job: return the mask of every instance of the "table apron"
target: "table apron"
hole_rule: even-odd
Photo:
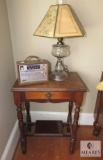
[[[56,99],[61,100],[59,99],[63,100],[67,100],[71,99],[72,94],[69,92],[25,92],[25,96],[26,100],[33,100],[37,99],[42,100],[58,100]]]
[[[24,101],[33,102],[54,102],[52,103],[61,102],[69,102],[69,101],[77,103],[78,105],[82,105],[83,98],[84,92],[79,92],[81,91],[75,92],[71,92],[73,91],[69,92],[71,91],[67,92],[66,91],[64,92],[51,92],[53,91],[48,92],[46,91],[42,92],[38,92],[34,91],[36,92],[32,91],[34,92],[30,91],[31,92],[27,91],[23,92],[19,91],[21,92],[13,92],[14,97],[14,101],[16,105],[22,104],[20,103],[22,102],[26,102]]]

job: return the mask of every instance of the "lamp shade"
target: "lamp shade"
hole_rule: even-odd
[[[59,5],[54,5],[50,6],[49,10],[48,11],[40,24],[33,35],[38,36],[49,37],[53,38],[68,37],[84,36],[85,32],[83,27],[80,22],[73,10],[71,6],[67,4],[57,4]]]

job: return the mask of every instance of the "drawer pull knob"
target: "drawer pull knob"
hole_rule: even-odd
[[[47,97],[47,101],[50,102],[50,99],[52,95],[49,91],[45,96]]]

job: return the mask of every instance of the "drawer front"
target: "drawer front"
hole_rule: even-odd
[[[33,101],[38,100],[45,100],[49,101],[54,100],[67,100],[71,99],[71,92],[26,92],[25,94],[26,100],[35,100]]]

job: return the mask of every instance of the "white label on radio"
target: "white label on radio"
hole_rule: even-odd
[[[36,81],[47,80],[47,64],[37,64],[33,65],[20,65],[19,67],[20,77],[20,81],[21,83],[28,82]]]

